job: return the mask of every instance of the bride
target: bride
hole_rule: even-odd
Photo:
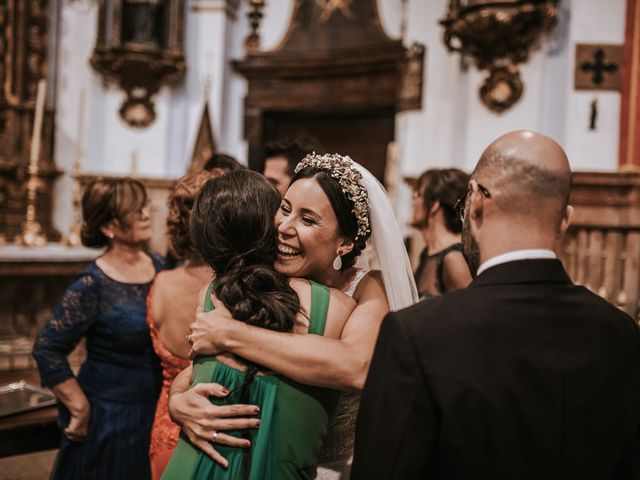
[[[412,272],[397,222],[384,189],[370,172],[346,156],[310,154],[300,162],[275,219],[278,230],[279,253],[275,266],[277,270],[289,276],[307,278],[340,290],[358,302],[337,340],[315,335],[275,332],[256,327],[234,320],[226,309],[221,308],[209,313],[200,313],[191,328],[192,355],[199,355],[229,352],[261,365],[301,383],[344,390],[338,413],[324,441],[316,479],[348,479],[352,459],[355,424],[359,402],[359,392],[363,387],[380,325],[386,313],[406,307],[416,302],[418,298]],[[219,385],[189,391],[189,376],[180,374],[174,382],[168,407],[173,419],[180,424],[192,443],[224,465],[226,461],[209,442],[224,444],[228,437],[217,432],[229,429],[225,422],[235,414],[211,403],[208,396],[220,393]]]

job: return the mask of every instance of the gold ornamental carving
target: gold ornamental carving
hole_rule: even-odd
[[[479,69],[489,72],[480,90],[481,101],[493,112],[501,113],[514,105],[522,95],[524,86],[520,76],[518,65],[527,61],[531,51],[535,49],[544,35],[551,31],[557,20],[557,0],[502,1],[498,2],[487,0],[450,0],[447,16],[439,22],[444,26],[444,42],[449,51],[460,53],[471,58]]]
[[[36,94],[39,82],[48,77],[48,61],[53,61],[53,71],[58,57],[48,55],[49,24],[57,22],[59,11],[59,3],[50,4],[49,0],[5,0],[0,3],[0,195],[2,206],[0,210],[0,229],[4,234],[7,242],[14,241],[24,230],[25,212],[29,213],[29,204],[34,205],[33,217],[39,224],[43,233],[50,239],[58,239],[58,234],[53,227],[51,214],[53,182],[60,173],[56,168],[53,158],[54,138],[55,96],[50,96],[44,105],[41,114],[41,147],[34,158],[28,139],[32,136],[36,109]],[[37,174],[32,167],[35,161]],[[28,231],[35,231],[29,226]]]
[[[397,107],[399,111],[416,110],[422,109],[422,103],[423,81],[425,62],[425,53],[426,49],[424,45],[417,43],[413,43],[405,52],[405,58],[403,59],[401,77],[398,96],[398,103]]]
[[[353,0],[316,0],[317,5],[321,8],[320,22],[325,22],[330,19],[333,14],[337,11],[341,13],[348,18],[352,18],[353,15],[350,9],[351,4]]]
[[[98,35],[91,61],[93,68],[107,78],[118,83],[125,93],[126,97],[119,111],[121,117],[128,125],[138,128],[145,128],[154,122],[156,115],[154,101],[154,96],[163,85],[168,85],[182,78],[186,71],[186,61],[183,48],[184,10],[183,0],[105,0],[100,3],[98,19]]]
[[[250,33],[245,39],[244,45],[246,53],[254,53],[259,51],[261,42],[259,31],[259,29],[263,16],[263,10],[265,6],[265,0],[249,0],[249,10],[247,14],[247,17],[249,21]]]
[[[36,209],[37,193],[39,185],[39,168],[38,168],[44,110],[45,100],[46,80],[39,80],[37,87],[36,107],[33,130],[31,141],[30,156],[30,161],[28,171],[29,177],[27,183],[28,200],[25,220],[22,226],[20,233],[15,237],[14,241],[17,245],[28,246],[44,246],[47,242],[47,237],[43,232],[40,224],[36,219]]]
[[[7,42],[6,38],[7,28],[7,6],[5,2],[1,2],[0,5],[0,134],[4,131],[4,127],[6,119],[6,108],[7,104],[4,90],[4,86],[6,77],[7,59]]]

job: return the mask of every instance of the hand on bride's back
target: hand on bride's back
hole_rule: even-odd
[[[257,428],[260,424],[260,419],[254,416],[259,415],[259,408],[254,405],[235,404],[219,406],[211,402],[210,397],[225,397],[229,393],[225,387],[215,383],[201,383],[185,391],[175,391],[170,394],[168,408],[171,419],[180,426],[189,439],[191,443],[200,449],[225,468],[229,467],[228,462],[214,447],[214,443],[241,448],[247,448],[251,445],[248,440],[224,433],[224,431]],[[182,383],[182,379],[173,382]],[[191,377],[190,373],[185,378]]]
[[[225,344],[229,330],[237,323],[232,317],[230,312],[219,300],[214,298],[213,301],[215,309],[209,312],[204,312],[199,306],[196,313],[196,319],[190,326],[191,331],[189,339],[191,345],[190,358],[200,355],[214,355],[226,351]]]

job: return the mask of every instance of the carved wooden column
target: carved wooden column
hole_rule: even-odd
[[[7,47],[6,42],[7,16],[7,6],[3,1],[0,5],[0,135],[4,130],[6,114],[6,100],[3,88],[6,76],[6,63]]]
[[[1,84],[0,104],[0,121],[4,126],[0,131],[0,223],[0,229],[10,240],[18,233],[26,212],[26,177],[34,115],[37,84],[40,79],[47,77],[48,24],[51,12],[48,0],[5,0],[0,7],[0,54],[0,80]],[[53,161],[54,102],[49,94],[44,119],[39,164],[40,183],[37,196],[37,219],[50,239],[55,239],[59,236],[52,230],[51,215],[52,182],[58,174]]]
[[[622,75],[620,135],[619,162],[620,169],[624,171],[640,171],[640,0],[627,0],[626,25],[625,35],[624,56]]]

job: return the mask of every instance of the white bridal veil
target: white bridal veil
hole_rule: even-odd
[[[370,206],[370,218],[371,236],[367,242],[367,246],[358,260],[357,265],[361,268],[377,269],[381,271],[390,309],[394,311],[410,306],[418,301],[417,289],[409,260],[398,224],[386,191],[373,174],[359,164],[354,162],[357,169],[362,175],[361,185],[366,188],[368,194]]]

